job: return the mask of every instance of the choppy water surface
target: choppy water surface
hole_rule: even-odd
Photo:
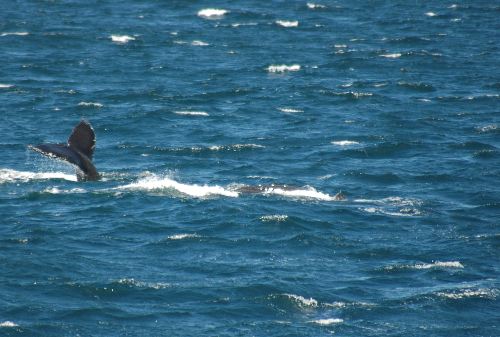
[[[500,6],[493,1],[435,2],[411,1],[320,1],[0,1],[0,150],[0,335],[5,336],[420,336],[499,336],[500,160],[500,36]],[[97,182],[78,183],[72,167],[27,151],[27,144],[65,141],[72,128],[82,117],[91,122],[98,136],[94,162],[104,178]],[[335,198],[340,190],[348,199]]]

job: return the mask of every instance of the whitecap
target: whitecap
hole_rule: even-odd
[[[488,132],[493,131],[498,129],[498,125],[496,124],[489,124],[491,125],[482,126],[484,127],[479,127],[477,130],[481,132]]]
[[[228,11],[223,9],[219,9],[207,8],[208,9],[203,9],[199,11],[198,11],[197,15],[202,18],[209,19],[217,19],[221,18],[226,14],[230,12]]]
[[[239,195],[237,192],[224,189],[223,187],[217,185],[211,186],[207,185],[187,184],[180,183],[168,177],[161,177],[154,175],[153,175],[140,179],[136,182],[114,188],[116,190],[140,191],[151,192],[169,190],[174,190],[178,192],[189,196],[201,198],[213,195],[218,195],[230,197],[238,197]]]
[[[337,48],[347,48],[347,45],[343,44],[335,44],[334,47]]]
[[[202,111],[174,111],[174,113],[179,115],[196,116],[208,116],[210,115],[206,112]]]
[[[181,240],[189,238],[197,238],[201,237],[197,234],[176,234],[166,237],[170,240]]]
[[[417,264],[413,266],[409,267],[415,269],[422,269],[441,268],[457,268],[462,269],[465,267],[458,261],[447,261],[443,262],[439,261],[435,261],[437,262],[422,264]]]
[[[318,305],[318,301],[313,298],[312,297],[308,299],[302,296],[293,294],[284,294],[284,295],[298,304],[300,305],[298,306],[313,307],[317,307]]]
[[[0,89],[4,89],[13,87],[13,85],[7,84],[0,84]]]
[[[265,146],[257,144],[234,144],[232,145],[218,145],[210,146],[209,149],[213,151],[230,150],[234,151],[238,151],[246,149],[258,149],[265,148]]]
[[[110,37],[112,41],[112,42],[124,44],[129,42],[130,41],[134,41],[135,39],[135,37],[127,35],[111,35]]]
[[[0,35],[1,36],[26,36],[30,34],[27,32],[5,32]]]
[[[250,22],[246,23],[234,23],[230,25],[235,28],[242,26],[256,26],[259,24],[254,22],[253,22]]]
[[[86,193],[86,190],[81,188],[75,188],[67,190],[62,190],[57,187],[51,187],[44,190],[43,189],[43,193],[54,194],[71,194],[82,193]]]
[[[307,7],[310,9],[322,9],[326,8],[326,6],[321,4],[309,3],[307,3]]]
[[[379,56],[387,58],[398,58],[402,56],[402,54],[400,53],[391,53],[389,54],[383,54],[379,55]]]
[[[334,145],[341,146],[343,146],[357,145],[360,143],[356,141],[346,140],[342,140],[340,141],[334,141],[330,142]]]
[[[72,174],[68,174],[61,172],[35,172],[19,171],[8,169],[0,169],[0,183],[21,181],[25,182],[35,180],[63,179],[70,181],[77,181],[76,175]]]
[[[290,21],[282,20],[278,20],[274,22],[280,26],[288,28],[291,27],[298,27],[299,23],[298,21]]]
[[[278,195],[295,198],[304,199],[313,199],[325,201],[335,201],[339,200],[334,196],[331,196],[328,194],[320,192],[315,189],[311,187],[300,189],[284,189],[280,187],[271,187],[264,188],[263,194],[272,195],[270,194]]]
[[[437,14],[433,12],[428,12],[424,14],[427,16],[432,17],[438,16],[437,15]]]
[[[288,215],[265,215],[260,217],[260,220],[264,222],[283,222],[287,220],[288,219]]]
[[[141,288],[149,288],[158,290],[170,287],[170,284],[162,282],[155,282],[157,283],[148,282],[138,281],[133,278],[125,278],[118,280],[118,283],[124,285],[136,287]]]
[[[315,323],[321,325],[329,325],[343,323],[344,321],[343,319],[337,318],[329,318],[327,319],[321,319],[310,321],[311,323]]]
[[[209,44],[203,41],[199,40],[195,40],[191,42],[191,45],[196,46],[209,46]]]
[[[85,107],[103,108],[103,104],[95,102],[85,102],[83,101],[78,103],[78,106]]]
[[[495,299],[498,295],[499,291],[495,289],[491,289],[485,288],[487,289],[463,289],[459,291],[453,292],[440,292],[436,295],[443,297],[451,299],[458,299],[469,298],[473,297],[482,298]]]
[[[280,111],[286,113],[300,113],[304,112],[303,110],[291,108],[279,107],[280,108],[276,108]]]
[[[0,327],[18,327],[18,324],[15,323],[11,321],[3,321],[5,322],[0,322]]]
[[[301,66],[297,64],[293,64],[295,65],[272,65],[268,66],[267,71],[273,73],[280,73],[288,71],[299,71],[301,68]]]

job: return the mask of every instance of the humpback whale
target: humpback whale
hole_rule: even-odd
[[[77,167],[77,177],[79,181],[91,181],[98,180],[100,176],[92,162],[92,158],[95,146],[95,134],[93,129],[89,123],[83,120],[82,120],[74,128],[66,144],[50,144],[30,145],[27,147],[48,157],[61,159],[70,163]]]

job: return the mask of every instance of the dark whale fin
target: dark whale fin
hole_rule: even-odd
[[[74,129],[68,140],[68,144],[42,144],[34,146],[29,145],[28,147],[33,150],[49,157],[62,159],[77,166],[80,170],[77,175],[79,180],[99,180],[99,175],[92,162],[92,158],[95,146],[95,135],[94,131],[88,122],[82,120]]]
[[[82,163],[81,158],[78,154],[67,145],[65,144],[42,144],[34,146],[30,145],[28,147],[33,150],[49,157],[61,159],[80,167]]]
[[[70,148],[74,149],[84,154],[88,159],[92,160],[96,140],[95,139],[95,134],[93,129],[88,122],[82,120],[73,130],[68,140],[68,144]]]

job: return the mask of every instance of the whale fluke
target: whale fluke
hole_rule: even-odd
[[[42,144],[34,146],[27,146],[31,149],[49,157],[62,159],[78,167],[77,176],[79,181],[84,180],[99,180],[99,175],[92,162],[92,158],[95,146],[95,135],[94,131],[89,123],[83,120],[73,129],[73,130],[68,140],[67,144]]]

